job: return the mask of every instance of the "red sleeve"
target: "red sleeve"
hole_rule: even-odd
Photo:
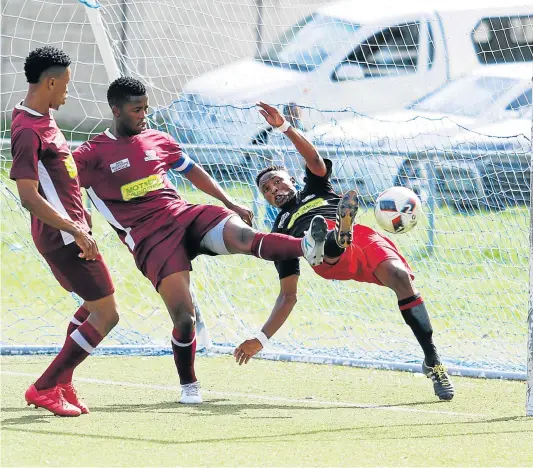
[[[85,142],[76,149],[72,154],[76,164],[78,172],[78,176],[80,181],[80,186],[87,188],[91,186],[90,176],[95,167],[96,157],[92,149],[91,145],[87,142]]]
[[[13,161],[10,173],[10,178],[14,180],[19,179],[24,179],[39,180],[38,171],[39,151],[41,147],[41,140],[35,131],[29,128],[24,128],[13,137],[11,143],[11,149]]]

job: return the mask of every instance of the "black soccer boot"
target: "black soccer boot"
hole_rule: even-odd
[[[442,364],[438,364],[433,367],[430,367],[426,365],[425,361],[423,361],[422,366],[422,370],[425,375],[430,379],[431,379],[433,384],[435,395],[439,397],[440,400],[452,400],[454,396],[454,388],[452,383],[447,373],[446,368]]]
[[[353,226],[358,209],[358,195],[355,190],[351,190],[346,193],[338,204],[336,220],[335,234],[335,238],[338,246],[342,248],[347,248],[352,242],[352,234]]]

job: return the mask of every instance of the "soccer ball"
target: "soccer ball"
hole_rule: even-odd
[[[420,199],[412,190],[404,187],[391,187],[380,194],[375,203],[374,212],[378,224],[385,230],[391,233],[404,233],[409,231],[415,227],[418,221],[423,214]]]

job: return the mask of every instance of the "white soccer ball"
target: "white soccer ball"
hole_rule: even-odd
[[[419,197],[410,189],[403,187],[391,187],[380,194],[375,203],[374,212],[378,224],[385,230],[391,233],[404,233],[413,229],[416,225],[423,213]]]

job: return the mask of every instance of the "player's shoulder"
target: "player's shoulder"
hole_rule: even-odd
[[[325,164],[327,172],[325,176],[322,177],[330,177],[333,166],[333,162],[331,159],[327,158],[322,158]],[[319,177],[321,176],[316,176],[306,164],[305,168],[306,176],[310,175],[315,177]]]
[[[86,155],[98,152],[102,147],[106,145],[113,144],[114,140],[106,134],[107,130],[103,132],[80,144],[72,153],[75,158],[82,155],[86,156]]]
[[[39,136],[43,129],[42,120],[23,111],[16,109],[12,113],[11,131],[12,135],[18,133],[25,132],[30,133],[34,133]]]
[[[25,119],[18,119],[17,121],[13,120],[11,126],[11,141],[13,145],[22,140],[27,141],[35,139],[36,140],[42,141],[42,131],[40,127]]]
[[[173,137],[167,133],[156,129],[147,129],[142,132],[140,136],[145,140],[149,140],[155,143],[161,144],[176,143]]]

